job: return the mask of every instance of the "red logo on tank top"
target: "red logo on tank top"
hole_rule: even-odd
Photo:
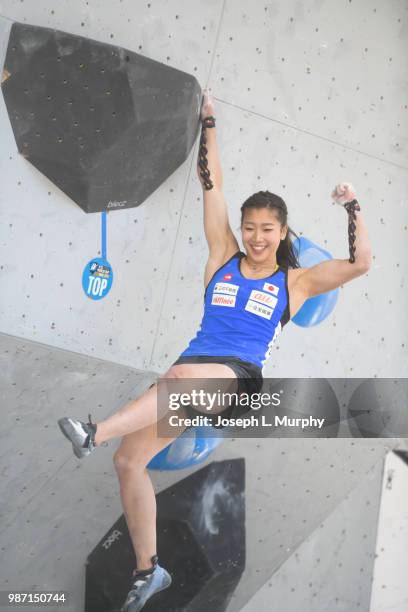
[[[231,280],[232,278],[232,274],[226,274],[223,276],[223,280]]]

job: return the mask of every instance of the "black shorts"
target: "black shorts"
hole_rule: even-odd
[[[217,363],[229,366],[236,375],[238,384],[237,393],[246,393],[250,396],[253,393],[257,393],[261,390],[263,383],[262,369],[255,364],[230,356],[212,356],[198,355],[196,356],[183,356],[178,358],[172,365],[187,364],[210,363]],[[237,408],[234,402],[221,413],[223,418],[239,417],[248,412],[251,407],[241,407]],[[189,409],[193,415],[202,415],[203,413],[196,410],[190,406]],[[208,416],[212,422],[218,418],[218,415]]]

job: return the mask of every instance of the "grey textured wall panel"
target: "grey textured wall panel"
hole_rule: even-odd
[[[380,459],[336,508],[302,543],[240,612],[267,611],[273,601],[273,608],[281,612],[360,612],[369,610],[375,552],[375,546],[381,491],[384,459]]]
[[[379,159],[407,168],[408,120],[406,109],[407,52],[406,1],[398,0],[377,4],[364,0],[325,0],[253,2],[249,4],[244,0],[226,0],[212,76],[215,91],[227,103],[235,105]]]
[[[12,21],[6,18],[0,16],[0,75],[2,74],[5,57],[6,54],[10,31],[12,25]]]
[[[86,415],[90,412],[96,421],[107,417],[132,398],[144,391],[155,378],[153,373],[136,371],[110,362],[103,361],[36,343],[21,340],[0,334],[0,393],[2,413],[2,425],[0,433],[0,461],[2,472],[2,489],[0,513],[0,533],[6,531],[26,505],[58,471],[60,459],[66,461],[72,454],[71,449],[64,443],[56,426],[56,419],[71,411]]]
[[[370,612],[405,612],[408,608],[408,586],[406,578],[406,553],[408,549],[408,453],[397,453],[391,452],[386,455],[384,469],[383,480],[381,484],[381,501],[380,505],[374,571],[371,598]]]
[[[2,507],[0,547],[7,564],[2,566],[1,589],[18,587],[29,589],[66,589],[72,594],[74,606],[70,610],[78,612],[83,608],[85,558],[121,513],[119,487],[111,459],[120,440],[114,440],[83,462],[78,462],[73,456],[68,442],[62,439],[56,421],[63,413],[85,418],[89,412],[97,419],[115,411],[132,397],[137,397],[151,382],[154,373],[144,373],[114,364],[0,334],[0,385],[2,405],[7,407],[5,426],[1,431],[0,460],[3,472],[0,488]],[[237,612],[253,593],[263,585],[336,508],[382,458],[389,448],[406,448],[406,441],[391,440],[229,439],[217,448],[210,460],[244,457],[246,466],[246,568],[227,612]],[[155,490],[161,490],[201,467],[175,472],[152,473]],[[360,520],[356,526],[358,537],[362,537]]]

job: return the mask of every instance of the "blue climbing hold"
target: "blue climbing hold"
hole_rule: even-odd
[[[326,293],[310,298],[306,301],[302,307],[292,319],[295,324],[304,327],[309,327],[314,326],[322,322],[333,310],[337,302],[339,289],[335,289]],[[294,240],[293,245],[298,257],[299,262],[302,267],[308,268],[327,260],[333,259],[332,255],[305,237],[301,237]]]
[[[154,457],[147,466],[149,470],[174,470],[183,469],[204,462],[213,451],[223,440],[221,430],[213,428],[214,435],[211,431],[211,437],[209,437],[209,427],[195,427],[186,430],[177,438]]]

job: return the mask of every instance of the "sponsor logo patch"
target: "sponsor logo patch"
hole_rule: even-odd
[[[213,292],[214,293],[223,293],[231,295],[236,295],[238,291],[239,287],[239,285],[235,285],[230,283],[226,283],[218,282],[215,286]]]
[[[274,285],[275,284],[268,283],[264,283],[263,290],[271,293],[276,296],[278,296],[277,295],[279,291],[279,287]]]
[[[236,300],[236,296],[232,296],[221,294],[215,294],[212,296],[212,300],[211,304],[214,305],[225,306],[230,307],[234,307],[235,305]]]
[[[250,295],[249,298],[250,300],[254,300],[270,306],[273,308],[275,307],[277,302],[277,298],[267,293],[257,290],[252,290]]]
[[[262,304],[260,304],[249,299],[244,309],[264,318],[270,319],[273,313],[274,309]]]

